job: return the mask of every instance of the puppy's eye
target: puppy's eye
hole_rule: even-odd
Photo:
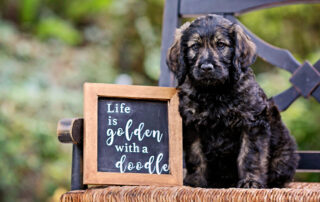
[[[197,51],[199,48],[200,47],[196,44],[195,44],[191,46],[191,49],[195,51]]]
[[[222,49],[223,48],[227,45],[226,44],[222,42],[217,42],[217,44],[216,44],[218,48]]]

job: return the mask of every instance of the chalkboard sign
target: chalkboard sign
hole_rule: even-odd
[[[109,184],[132,185],[182,185],[182,136],[181,132],[182,128],[181,120],[178,110],[178,101],[176,89],[163,87],[135,86],[85,83],[84,88],[84,119],[85,123],[84,136],[84,184]]]
[[[168,161],[169,152],[168,129],[168,107],[166,102],[162,101],[128,100],[128,99],[98,98],[98,171],[109,172],[132,173],[169,174]]]

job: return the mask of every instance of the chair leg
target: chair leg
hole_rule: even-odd
[[[73,144],[72,161],[72,166],[71,185],[71,190],[82,190],[87,189],[87,185],[84,185],[83,182],[83,148],[82,144]]]

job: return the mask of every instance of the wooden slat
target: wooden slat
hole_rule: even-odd
[[[306,3],[319,3],[319,0],[199,0],[181,0],[180,12],[179,13],[183,16],[195,16],[213,13],[219,14],[232,13],[238,15],[255,10],[273,7],[293,4]]]
[[[167,66],[166,62],[166,58],[167,52],[170,46],[173,42],[175,31],[179,23],[178,6],[179,8],[179,0],[166,0],[165,5],[164,15],[163,18],[162,37],[161,56],[161,60],[160,64],[161,68],[161,74],[159,80],[159,86],[171,86],[171,87],[175,86],[175,80],[174,76],[170,71]]]

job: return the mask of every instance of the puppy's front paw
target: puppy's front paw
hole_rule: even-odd
[[[254,180],[250,180],[244,179],[245,180],[240,180],[238,183],[237,187],[240,188],[254,188],[258,189],[265,188],[265,185],[258,181]]]
[[[192,173],[194,174],[187,174],[185,178],[184,179],[184,185],[195,187],[206,187],[207,185],[207,181],[204,176],[196,173]]]

